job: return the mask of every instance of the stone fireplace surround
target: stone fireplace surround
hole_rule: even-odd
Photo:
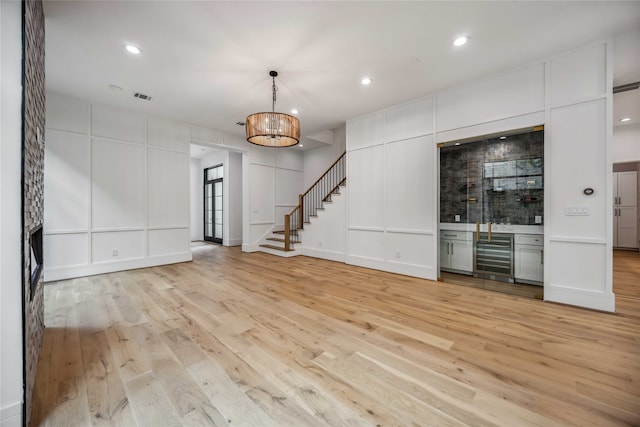
[[[24,407],[23,418],[26,426],[29,423],[33,391],[44,326],[43,278],[41,274],[32,274],[37,272],[37,266],[31,265],[39,255],[32,255],[32,243],[38,246],[38,230],[42,231],[44,203],[43,194],[45,107],[45,25],[43,7],[41,0],[29,0],[23,2],[23,92],[22,200],[22,284],[23,290],[24,394]]]

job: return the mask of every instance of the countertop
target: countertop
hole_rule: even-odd
[[[492,225],[492,232],[516,233],[519,234],[531,234],[544,235],[544,225],[530,225],[492,224]],[[439,228],[440,230],[459,231],[465,231],[476,232],[476,223],[440,223]],[[487,224],[480,224],[480,232],[487,232]]]

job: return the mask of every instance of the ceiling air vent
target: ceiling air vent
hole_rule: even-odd
[[[136,92],[134,95],[134,97],[138,98],[143,100],[150,101],[152,97],[148,95],[142,93]]]

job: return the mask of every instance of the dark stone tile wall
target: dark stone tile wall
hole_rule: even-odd
[[[44,166],[45,93],[45,27],[42,1],[27,0],[23,2],[24,70],[24,93],[23,106],[24,110],[23,135],[23,262],[24,311],[25,315],[24,331],[25,337],[25,408],[24,419],[28,426],[30,416],[32,397],[44,326],[43,280],[42,275],[31,291],[31,253],[30,242],[31,230],[43,224],[44,190],[43,176]]]
[[[475,141],[444,147],[440,149],[440,222],[455,222],[455,215],[460,215],[460,223],[489,222],[527,225],[535,224],[535,216],[541,216],[543,221],[544,196],[544,131],[532,131],[509,136],[505,139],[480,137]]]

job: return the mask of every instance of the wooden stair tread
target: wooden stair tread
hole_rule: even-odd
[[[277,250],[285,252],[288,252],[293,251],[293,249],[291,249],[288,251],[285,248],[273,245],[265,244],[261,244],[260,247],[262,247]]]
[[[268,237],[270,238],[266,238],[266,240],[272,241],[283,242],[284,244],[285,240],[286,239],[282,238]],[[296,243],[295,240],[290,240],[291,245]]]

